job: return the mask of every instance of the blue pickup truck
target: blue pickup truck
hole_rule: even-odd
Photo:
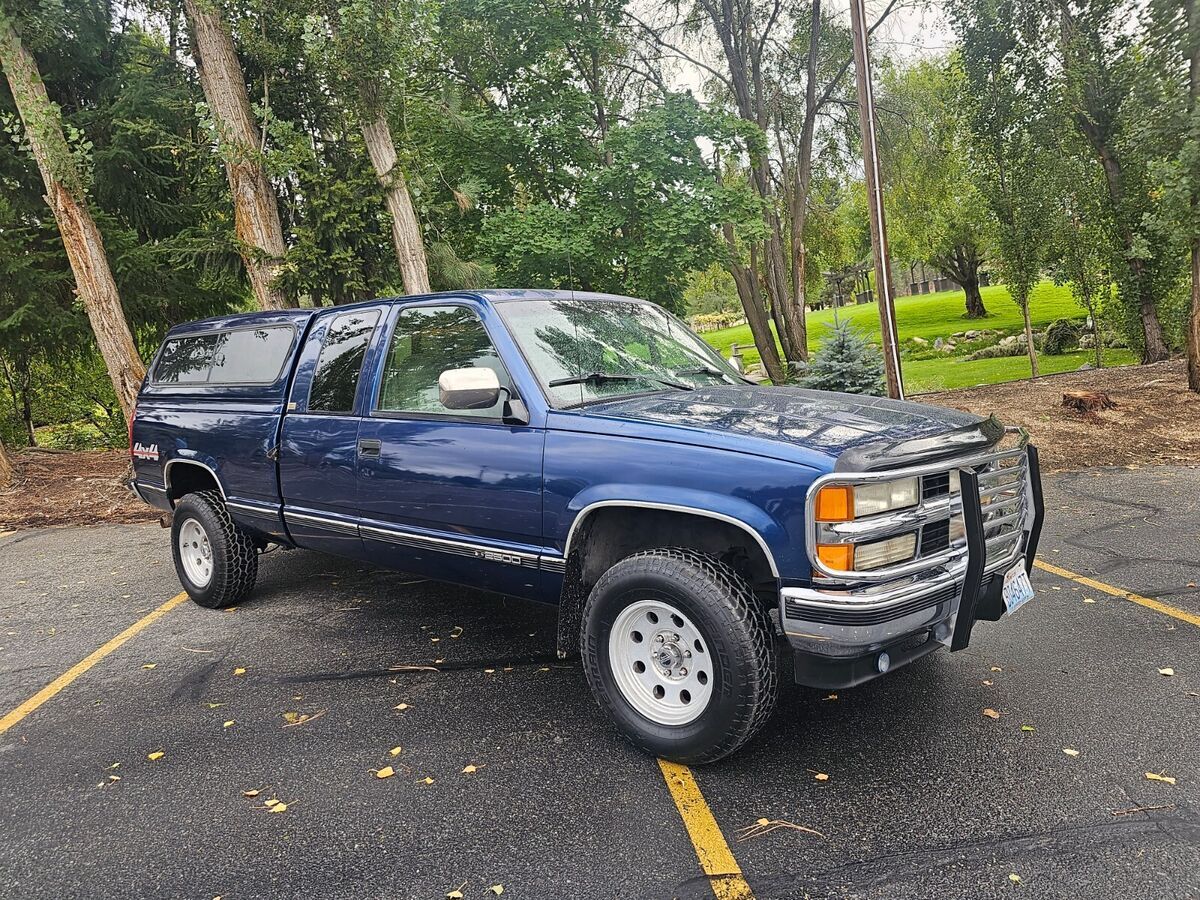
[[[558,605],[558,654],[579,657],[597,701],[626,736],[649,753],[688,763],[715,761],[739,748],[766,722],[775,704],[781,661],[791,654],[795,682],[827,690],[857,685],[939,649],[966,647],[976,620],[996,620],[1032,597],[1029,578],[1043,511],[1036,451],[1023,433],[971,414],[921,404],[752,384],[677,319],[652,303],[613,295],[511,289],[406,297],[339,307],[239,314],[182,325],[171,330],[150,368],[129,430],[136,494],[171,515],[173,554],[179,578],[194,601],[211,609],[241,602],[255,586],[258,553],[272,545],[321,551],[428,577]]]

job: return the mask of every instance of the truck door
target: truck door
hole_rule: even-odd
[[[362,557],[363,548],[357,531],[356,486],[357,443],[364,392],[361,375],[372,344],[372,336],[386,309],[385,305],[324,312],[314,323],[299,361],[288,407],[283,420],[279,457],[279,469],[285,521],[293,539],[299,546],[345,556]]]
[[[470,584],[521,596],[539,596],[543,579],[538,567],[542,541],[542,460],[544,428],[504,422],[504,390],[498,403],[488,409],[448,410],[439,401],[438,379],[443,370],[485,366],[495,371],[503,388],[515,392],[513,381],[480,315],[481,308],[464,300],[441,300],[397,306],[380,365],[376,395],[358,431],[358,506],[361,514],[360,531],[368,556],[377,563],[438,579]]]

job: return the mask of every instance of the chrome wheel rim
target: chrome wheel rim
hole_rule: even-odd
[[[661,725],[680,726],[696,720],[706,709],[712,695],[713,662],[702,634],[686,615],[670,604],[657,600],[639,600],[626,607],[614,621],[609,638],[609,659],[617,689],[634,710],[651,721]]]
[[[178,546],[181,563],[189,580],[198,587],[206,587],[211,579],[213,566],[211,546],[206,531],[196,519],[187,519],[180,527],[178,537]]]

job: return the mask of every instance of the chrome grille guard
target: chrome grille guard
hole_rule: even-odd
[[[864,472],[834,471],[815,479],[806,499],[806,551],[814,573],[813,586],[837,590],[857,586],[869,589],[882,583],[949,570],[957,576],[977,562],[980,582],[984,576],[1008,566],[1025,551],[1030,566],[1040,532],[1043,513],[1037,452],[1023,429],[1006,428],[1001,440],[1016,438],[1016,445],[948,460],[908,467]],[[959,475],[960,492],[926,500],[923,496],[917,506],[840,523],[817,523],[815,515],[816,495],[822,487],[833,484],[849,486],[916,476],[923,487],[926,477],[945,475],[956,470]],[[863,543],[914,532],[917,536],[914,559],[869,570],[840,570],[827,567],[817,555],[816,543]],[[943,551],[922,555],[922,539],[926,528],[949,523],[948,547]]]

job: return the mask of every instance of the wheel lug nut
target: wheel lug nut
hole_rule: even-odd
[[[685,668],[680,668],[678,674],[681,676],[685,676],[688,674],[688,670]]]
[[[660,634],[655,637],[656,642],[661,644],[665,642],[665,637],[661,634]]]

